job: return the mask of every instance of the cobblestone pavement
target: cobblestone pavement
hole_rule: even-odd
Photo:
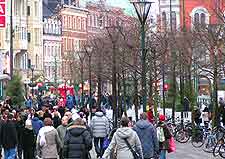
[[[220,157],[216,158],[211,154],[209,154],[200,149],[197,149],[192,146],[191,143],[182,144],[178,143],[176,145],[177,148],[175,153],[172,153],[167,155],[167,159],[221,159]],[[94,148],[91,152],[92,159],[97,159],[95,153]]]

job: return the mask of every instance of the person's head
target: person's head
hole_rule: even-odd
[[[27,119],[29,120],[26,120],[25,124],[25,128],[30,130],[34,129],[32,128],[32,124],[31,120]]]
[[[50,119],[52,118],[45,118],[44,121],[44,125],[47,126],[52,126],[53,124],[52,120]]]
[[[159,121],[164,122],[166,119],[165,115],[161,115],[163,114],[159,115]]]
[[[79,126],[85,126],[85,122],[80,118],[78,118],[74,121],[74,125]]]
[[[7,116],[8,120],[13,120],[14,115],[11,113],[10,112]]]
[[[140,119],[143,120],[147,120],[147,114],[144,112],[140,114]]]
[[[126,117],[122,117],[121,120],[121,126],[124,127],[128,127],[129,122],[130,122],[128,118]]]
[[[64,116],[61,121],[63,126],[67,126],[68,125],[68,121],[70,119],[66,116]]]
[[[69,111],[67,111],[64,116],[67,116],[69,120],[70,119],[72,118],[72,113]]]
[[[34,115],[34,117],[39,118],[39,116],[36,112]]]

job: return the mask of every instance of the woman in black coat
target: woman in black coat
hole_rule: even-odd
[[[90,155],[89,156],[89,152],[92,148],[92,140],[90,132],[87,130],[84,124],[84,121],[80,118],[79,118],[75,120],[74,125],[68,128],[64,141],[63,154],[64,158],[67,159],[89,159]]]
[[[35,143],[35,134],[33,129],[32,128],[32,124],[31,120],[26,120],[25,129],[24,127],[22,138],[22,146],[24,154],[24,159],[32,159],[34,157]]]

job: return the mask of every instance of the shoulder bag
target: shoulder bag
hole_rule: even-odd
[[[140,155],[134,150],[128,141],[127,138],[124,138],[124,140],[130,151],[131,151],[134,158],[135,159],[141,159]]]

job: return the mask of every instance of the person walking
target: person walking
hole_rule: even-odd
[[[157,131],[159,143],[160,157],[160,159],[166,159],[166,153],[169,149],[169,140],[170,140],[172,136],[165,122],[165,116],[163,115],[159,115],[159,122],[157,127]]]
[[[134,154],[133,156],[132,149],[138,155],[140,159],[143,159],[143,156],[141,143],[139,138],[136,132],[130,128],[128,127],[129,119],[125,117],[122,117],[121,121],[121,125],[122,127],[117,129],[117,131],[115,132],[110,144],[106,150],[102,158],[105,159],[109,158],[111,155],[111,153],[115,153],[117,159],[134,159]]]
[[[34,157],[35,143],[36,138],[35,137],[35,132],[33,131],[32,122],[32,121],[28,119],[25,123],[25,127],[23,131],[22,138],[22,146],[24,159],[32,159]]]
[[[92,140],[90,132],[87,130],[84,121],[80,118],[79,118],[74,121],[74,125],[70,126],[67,131],[66,134],[64,141],[63,154],[64,158],[67,159],[90,159],[90,155],[89,152],[92,148]]]
[[[148,121],[147,115],[146,113],[142,113],[140,116],[140,120],[136,123],[133,129],[137,134],[140,140],[141,141],[144,158],[145,159],[150,159],[154,157],[157,157],[159,153],[159,143],[157,137],[156,129],[154,128],[153,124]]]
[[[38,115],[36,112],[34,115],[34,119],[33,117],[32,122],[33,132],[34,130],[36,137],[38,135],[39,131],[44,125],[43,121],[40,120]]]
[[[202,119],[204,123],[205,128],[208,129],[209,123],[209,111],[208,107],[205,107],[203,111],[202,112]]]
[[[17,136],[18,140],[17,149],[18,159],[22,159],[22,150],[23,152],[22,145],[22,141],[23,131],[25,126],[25,122],[22,118],[21,114],[19,113],[18,112],[16,119],[16,124]]]
[[[46,159],[56,159],[60,156],[58,156],[59,151],[62,147],[62,143],[59,137],[57,130],[53,127],[53,123],[51,119],[52,118],[45,118],[44,123],[45,126],[41,128],[37,137],[37,155],[39,158]]]
[[[14,124],[13,119],[13,114],[9,113],[7,117],[7,121],[2,125],[1,139],[2,146],[4,150],[4,158],[7,159],[15,159],[16,157],[16,147],[18,143],[18,138],[16,128],[15,122]]]
[[[94,138],[94,142],[95,150],[97,154],[97,158],[102,156],[104,152],[103,145],[104,139],[109,133],[109,123],[108,119],[104,116],[103,112],[99,109],[98,110],[95,114],[95,115],[92,119],[90,123],[90,127],[92,132],[92,134]]]
[[[59,137],[62,143],[64,142],[64,139],[66,132],[68,124],[68,118],[69,117],[65,116],[62,118],[62,122],[61,120],[62,124],[61,125],[57,127],[57,131],[59,135]],[[63,157],[62,150],[61,148],[59,155],[60,155],[60,159],[64,158]]]

